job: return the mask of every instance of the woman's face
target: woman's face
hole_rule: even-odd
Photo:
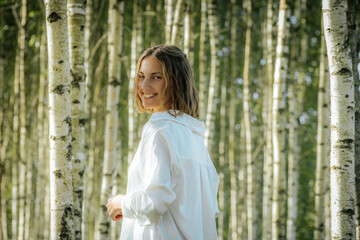
[[[142,104],[145,109],[151,109],[155,112],[163,111],[167,109],[164,105],[163,92],[166,84],[165,79],[163,75],[163,69],[161,64],[156,58],[152,56],[148,56],[142,60],[140,67],[139,72],[137,87],[137,92],[141,99]]]

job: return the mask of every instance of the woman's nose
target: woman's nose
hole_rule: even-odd
[[[147,88],[148,87],[149,87],[150,82],[148,78],[146,77],[145,76],[142,80],[142,81],[139,82],[139,86],[143,89]]]

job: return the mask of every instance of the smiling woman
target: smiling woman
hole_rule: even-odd
[[[120,239],[217,239],[216,224],[215,219],[219,212],[217,202],[217,192],[219,181],[219,177],[207,151],[204,141],[205,126],[203,121],[198,119],[198,98],[191,69],[185,54],[177,46],[167,45],[159,45],[146,50],[139,60],[137,72],[135,97],[139,111],[152,113],[150,120],[144,125],[140,144],[128,170],[128,182],[126,195],[118,195],[109,199],[106,207],[112,220],[117,221],[123,219]]]
[[[168,94],[166,97],[165,92],[166,82],[163,76],[163,68],[160,62],[153,56],[149,56],[144,59],[141,63],[138,77],[137,86],[137,95],[140,97],[143,108],[152,112],[156,112],[163,111],[167,109],[164,105],[165,98],[168,99]]]

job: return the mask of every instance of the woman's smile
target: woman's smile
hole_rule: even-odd
[[[163,69],[161,64],[154,56],[150,56],[143,59],[140,66],[138,79],[137,86],[137,92],[141,99],[142,104],[145,109],[149,109],[155,112],[161,111],[165,110],[164,103],[164,92],[166,83],[163,74]]]

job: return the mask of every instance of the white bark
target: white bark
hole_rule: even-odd
[[[18,239],[20,240],[24,239],[25,235],[25,213],[26,187],[26,179],[27,167],[26,150],[25,146],[26,142],[26,111],[25,88],[25,44],[26,46],[25,37],[25,27],[27,15],[27,0],[22,0],[21,9],[21,19],[19,33],[20,37],[19,40],[19,74],[20,96],[20,147],[19,176],[19,212]]]
[[[39,99],[37,116],[38,122],[37,130],[38,144],[38,167],[37,180],[38,186],[47,186],[47,179],[48,172],[45,171],[46,167],[46,155],[47,139],[47,135],[45,135],[45,122],[47,121],[44,110],[46,109],[47,105],[45,102],[45,91],[47,83],[46,80],[47,63],[46,58],[46,28],[45,23],[42,29],[41,43],[40,48],[40,65],[39,88]],[[37,187],[36,190],[35,217],[34,218],[38,220],[35,223],[35,230],[39,239],[44,239],[44,233],[45,229],[44,226],[46,221],[44,208],[45,200],[44,187]]]
[[[165,18],[165,22],[166,24],[165,27],[165,41],[167,44],[171,43],[172,24],[173,12],[172,7],[173,5],[172,0],[165,0],[166,20]],[[134,5],[135,7],[135,2]]]
[[[177,1],[174,14],[174,19],[172,25],[171,40],[171,44],[176,45],[179,43],[180,39],[179,40],[180,32],[181,28],[183,24],[182,25],[183,19],[183,9],[185,5],[184,0],[177,0]]]
[[[283,114],[285,105],[284,96],[286,75],[287,73],[287,60],[288,46],[286,45],[287,19],[287,5],[286,0],[281,0],[279,8],[278,27],[276,54],[276,59],[274,73],[272,120],[273,142],[273,159],[274,163],[273,168],[273,192],[272,215],[272,240],[281,239],[285,238],[285,227],[283,223],[284,217],[284,206],[285,198],[284,194],[286,193],[284,181],[285,177],[284,132]]]
[[[251,39],[252,17],[252,10],[251,1],[247,0],[244,4],[246,9],[247,15],[246,20],[247,24],[246,29],[245,43],[244,64],[244,70],[243,75],[244,79],[243,92],[244,96],[243,101],[243,109],[244,119],[246,146],[246,153],[247,185],[247,225],[248,239],[252,240],[256,238],[256,232],[257,226],[253,223],[255,223],[255,193],[256,195],[255,186],[255,181],[253,173],[254,171],[254,163],[252,155],[251,123],[250,118],[250,91],[249,87],[250,83],[250,61]]]
[[[346,0],[347,18],[347,22],[349,33],[349,43],[351,51],[352,65],[354,81],[354,85],[355,113],[355,150],[354,154],[355,176],[355,200],[356,234],[356,239],[360,240],[360,113],[359,82],[358,65],[359,61],[358,59],[357,38],[358,40],[357,33],[356,18],[356,14],[357,0]]]
[[[198,69],[199,73],[199,112],[200,118],[205,119],[206,119],[206,111],[207,107],[206,98],[206,89],[207,85],[206,83],[207,79],[206,74],[206,64],[205,43],[206,39],[205,38],[207,22],[206,16],[207,8],[207,0],[201,0],[201,21],[200,26],[199,59]]]
[[[266,142],[264,158],[264,166],[263,173],[264,175],[263,186],[264,184],[263,191],[262,228],[262,238],[265,240],[271,240],[271,221],[272,217],[271,210],[271,199],[273,176],[272,140],[272,104],[273,66],[273,60],[274,56],[273,51],[273,38],[272,36],[274,27],[272,23],[273,19],[273,0],[269,0],[267,4],[266,34],[266,76],[267,80],[266,93],[267,99],[265,100],[267,105],[266,113],[265,126],[265,134]]]
[[[57,1],[51,0],[45,0],[46,10],[46,17],[48,48],[49,70],[49,118],[50,124],[49,128],[50,146],[50,187],[51,209],[51,239],[74,238],[73,223],[73,196],[72,177],[71,173],[72,169],[71,158],[72,153],[71,136],[71,111],[70,78],[69,51],[66,6],[66,0],[61,0]]]
[[[324,239],[325,233],[325,194],[328,176],[327,177],[328,169],[328,149],[330,133],[329,124],[329,81],[328,68],[325,66],[329,63],[327,61],[326,48],[324,34],[322,28],[321,41],[320,69],[318,98],[318,116],[317,129],[316,172],[315,195],[315,211],[314,240],[320,240]]]
[[[81,230],[82,214],[83,190],[83,178],[85,154],[84,146],[85,122],[85,94],[86,88],[85,77],[84,54],[84,36],[85,14],[85,6],[83,0],[68,0],[67,8],[68,10],[69,39],[71,84],[71,95],[72,137],[72,162],[73,166],[72,173],[73,181],[74,217],[74,223],[75,239],[82,239],[82,234]]]
[[[137,14],[138,10],[137,8],[138,6],[137,1],[139,0],[134,0],[133,7],[134,5],[133,14],[133,27],[132,31],[131,52],[131,61],[130,59],[131,64],[130,77],[128,93],[128,102],[129,128],[128,151],[128,165],[132,161],[135,148],[134,146],[135,132],[135,108],[134,93],[136,73],[137,55],[137,44],[136,40],[139,33],[137,33]]]
[[[104,165],[102,178],[101,195],[100,200],[101,208],[97,239],[109,239],[109,233],[110,219],[106,209],[106,205],[112,189],[115,167],[116,151],[116,147],[118,128],[118,107],[120,91],[121,58],[120,60],[122,41],[122,18],[124,6],[124,1],[111,0],[109,7],[109,27],[110,29],[108,37],[109,62],[107,96],[105,138]]]
[[[327,47],[327,52],[329,61],[330,75],[331,111],[331,121],[330,125],[331,131],[331,146],[330,163],[331,171],[330,175],[331,181],[331,217],[332,239],[356,239],[355,202],[354,148],[355,123],[354,108],[354,83],[351,56],[348,46],[348,31],[346,17],[345,0],[341,1],[331,0],[323,0],[323,14],[325,38]]]
[[[287,205],[286,238],[289,240],[296,239],[297,202],[298,188],[298,165],[301,149],[301,145],[299,141],[299,118],[302,113],[303,97],[305,87],[304,82],[305,69],[304,66],[306,62],[307,47],[306,45],[307,35],[304,29],[306,25],[306,1],[302,0],[303,1],[297,0],[295,7],[295,18],[297,22],[293,27],[295,29],[300,29],[293,37],[292,43],[290,68],[291,74],[291,81],[288,88],[289,121],[290,125],[289,132],[288,174],[287,195]],[[296,72],[299,72],[299,77],[296,77]]]
[[[215,6],[214,2],[209,3],[209,28],[210,36],[211,58],[211,71],[208,93],[207,107],[205,123],[206,123],[206,127],[204,139],[205,139],[205,144],[209,150],[212,146],[212,135],[210,135],[213,131],[213,127],[215,120],[215,100],[218,87],[218,73],[217,69],[218,65],[217,44],[217,38],[218,34],[217,27],[217,22],[215,12]],[[210,0],[208,1],[212,1],[214,0]]]
[[[85,85],[86,90],[85,99],[85,115],[86,121],[90,120],[91,107],[91,103],[90,101],[91,97],[93,80],[92,75],[92,67],[90,58],[91,42],[90,40],[92,36],[91,27],[92,22],[93,6],[93,0],[87,0],[86,5],[85,14],[86,14],[85,18],[84,49],[84,53],[85,79]],[[90,154],[93,150],[89,147],[90,151],[85,151],[85,157],[84,180],[83,194],[82,215],[82,224],[81,228],[82,234],[82,240],[89,239],[89,219],[90,215],[89,206],[91,206],[90,201],[88,194],[88,190],[90,186],[89,177],[89,171],[91,171],[89,165]],[[85,124],[85,146],[90,146],[91,137],[89,134],[91,131],[91,124]]]
[[[190,67],[192,62],[191,60],[190,62],[190,50],[192,47],[191,35],[192,33],[192,9],[192,1],[190,0],[185,0],[185,7],[184,26],[184,52],[186,55],[190,63]]]

